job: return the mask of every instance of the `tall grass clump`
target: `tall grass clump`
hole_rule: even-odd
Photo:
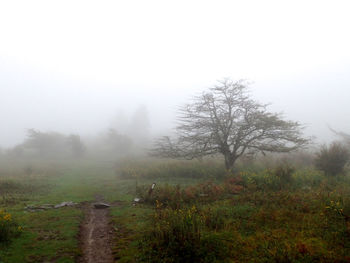
[[[0,204],[8,205],[12,205],[17,203],[20,201],[28,200],[32,196],[45,192],[49,191],[50,188],[46,182],[40,178],[33,177],[29,178],[23,177],[0,177]]]
[[[170,160],[166,161],[152,160],[145,161],[126,161],[122,163],[118,163],[116,166],[116,173],[119,177],[124,179],[137,178],[205,178],[222,178],[226,175],[226,171],[223,165],[215,160],[195,161],[182,161]]]
[[[205,216],[194,206],[183,209],[162,209],[162,204],[157,201],[156,210],[151,226],[144,236],[142,240],[139,244],[142,252],[140,258],[140,262],[167,262],[172,263],[179,262],[223,262],[229,256],[229,249],[222,239],[216,237],[216,233],[210,233],[205,231]]]
[[[292,189],[294,186],[294,176],[293,178],[294,170],[292,167],[286,166],[279,166],[274,169],[266,169],[258,173],[252,172],[241,172],[240,175],[243,179],[244,183],[250,191],[254,192],[257,191],[279,191],[287,188]]]

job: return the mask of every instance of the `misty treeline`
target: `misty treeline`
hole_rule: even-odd
[[[131,116],[127,116],[121,111],[113,118],[108,126],[97,135],[88,137],[83,137],[78,134],[64,134],[53,131],[42,131],[35,129],[29,129],[23,142],[9,149],[0,149],[0,157],[21,158],[60,159],[79,159],[89,157],[112,161],[122,157],[139,155],[144,156],[148,153],[156,157],[160,157],[180,159],[202,159],[208,156],[224,160],[225,167],[229,170],[233,169],[238,159],[244,162],[261,157],[267,153],[273,156],[298,151],[293,156],[299,155],[305,161],[330,175],[338,174],[342,172],[350,157],[350,135],[345,132],[330,129],[339,139],[329,145],[315,146],[310,138],[305,138],[302,132],[304,126],[294,121],[284,120],[280,114],[272,113],[267,110],[267,104],[262,104],[252,99],[247,82],[225,79],[194,97],[186,104],[179,108],[177,123],[173,137],[166,136],[158,138],[153,138],[150,131],[150,122],[147,109],[144,105],[138,107]]]
[[[78,159],[87,157],[102,158],[112,160],[116,158],[125,156],[132,153],[141,153],[149,146],[150,136],[150,125],[147,108],[144,106],[139,106],[129,119],[123,112],[118,113],[107,128],[98,135],[83,138],[78,134],[65,134],[54,131],[42,131],[35,129],[28,129],[25,140],[14,147],[7,149],[0,149],[0,156],[14,158],[30,158],[53,159],[69,159],[74,158]]]

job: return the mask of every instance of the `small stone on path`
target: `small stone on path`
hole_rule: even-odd
[[[111,206],[109,204],[103,203],[95,203],[94,206],[96,209],[103,209],[108,208]]]
[[[72,206],[76,205],[74,202],[70,201],[66,202],[63,202],[54,206],[54,208],[59,208],[67,206]]]

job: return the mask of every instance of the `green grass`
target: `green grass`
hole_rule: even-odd
[[[47,174],[44,172],[28,175],[18,174],[12,175],[3,174],[0,178],[0,189],[1,187],[1,181],[8,191],[0,203],[0,209],[5,209],[12,214],[13,220],[15,220],[23,227],[23,231],[20,237],[13,240],[10,245],[0,250],[0,260],[7,263],[56,261],[54,262],[74,262],[75,258],[80,254],[78,240],[79,226],[83,218],[82,211],[77,207],[67,207],[37,212],[29,212],[24,209],[26,205],[56,204],[66,201],[80,202],[87,201],[94,201],[97,194],[102,194],[107,201],[119,200],[123,197],[117,189],[118,183],[113,169],[107,167],[103,167],[98,163],[86,163],[72,164],[62,163],[59,172],[52,174]]]
[[[23,227],[23,232],[21,236],[13,241],[7,249],[0,251],[1,259],[5,262],[40,262],[57,260],[54,262],[74,262],[74,259],[79,252],[78,249],[77,233],[79,229],[79,223],[83,214],[78,209],[70,208],[64,208],[57,210],[49,210],[41,212],[30,213],[18,212],[12,214]]]
[[[223,199],[208,198],[204,201],[193,201],[188,204],[183,203],[180,207],[164,205],[157,209],[157,202],[126,209],[123,214],[129,217],[117,216],[122,228],[128,229],[120,234],[124,241],[124,250],[118,253],[122,262],[264,262],[348,262],[350,253],[350,183],[349,176],[340,176],[336,178],[327,178],[321,173],[309,168],[293,171],[287,181],[273,170],[243,171],[239,173],[243,180],[244,190],[236,195],[227,196]],[[182,196],[176,194],[176,187],[171,188],[165,184],[177,185],[179,177],[161,176],[170,179],[165,183],[159,183],[155,196],[167,202]],[[197,209],[188,217],[178,217],[182,210],[186,213],[194,204]],[[199,239],[190,234],[193,223],[198,225],[195,231],[199,233]],[[149,217],[139,216],[130,217],[128,210],[137,215],[138,208],[143,216],[148,210]],[[139,176],[138,181],[139,188],[143,181]],[[195,185],[202,180],[190,181]],[[215,181],[220,185],[220,179]],[[204,251],[212,251],[211,254]],[[194,223],[193,218],[197,218]]]
[[[6,209],[23,229],[21,236],[13,239],[9,245],[0,248],[0,262],[12,263],[23,262],[74,262],[81,253],[78,242],[79,226],[83,218],[83,214],[79,207],[70,207],[30,213],[24,210],[25,205],[55,204],[65,201],[83,202],[95,200],[96,195],[102,195],[107,202],[116,202],[118,206],[110,208],[115,232],[115,244],[113,249],[117,262],[149,262],[150,254],[155,262],[189,262],[194,258],[201,262],[348,262],[350,253],[350,176],[330,178],[310,168],[298,169],[292,173],[287,182],[271,169],[243,170],[236,174],[240,176],[243,189],[234,194],[229,191],[226,175],[222,176],[220,168],[213,176],[212,169],[216,169],[216,164],[208,168],[213,163],[196,163],[172,162],[137,163],[127,162],[116,169],[112,164],[92,161],[82,161],[74,163],[31,164],[30,175],[25,167],[29,164],[18,164],[0,169],[0,209]],[[147,196],[147,190],[153,182],[157,183],[153,197],[165,200],[180,202],[179,206],[164,205],[157,207],[157,201],[149,197],[150,201],[132,206],[133,197]],[[196,240],[192,235],[186,235],[191,229],[200,235]],[[190,216],[179,216],[180,210],[190,213]],[[133,167],[132,172],[124,172]],[[162,260],[156,257],[162,254]],[[197,228],[190,228],[195,223]],[[134,172],[139,176],[131,176]],[[203,197],[202,192],[207,191]]]

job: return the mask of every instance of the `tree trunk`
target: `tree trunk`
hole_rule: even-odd
[[[231,171],[233,169],[236,159],[236,157],[232,157],[231,154],[227,154],[223,155],[225,156],[225,167],[227,171]]]

